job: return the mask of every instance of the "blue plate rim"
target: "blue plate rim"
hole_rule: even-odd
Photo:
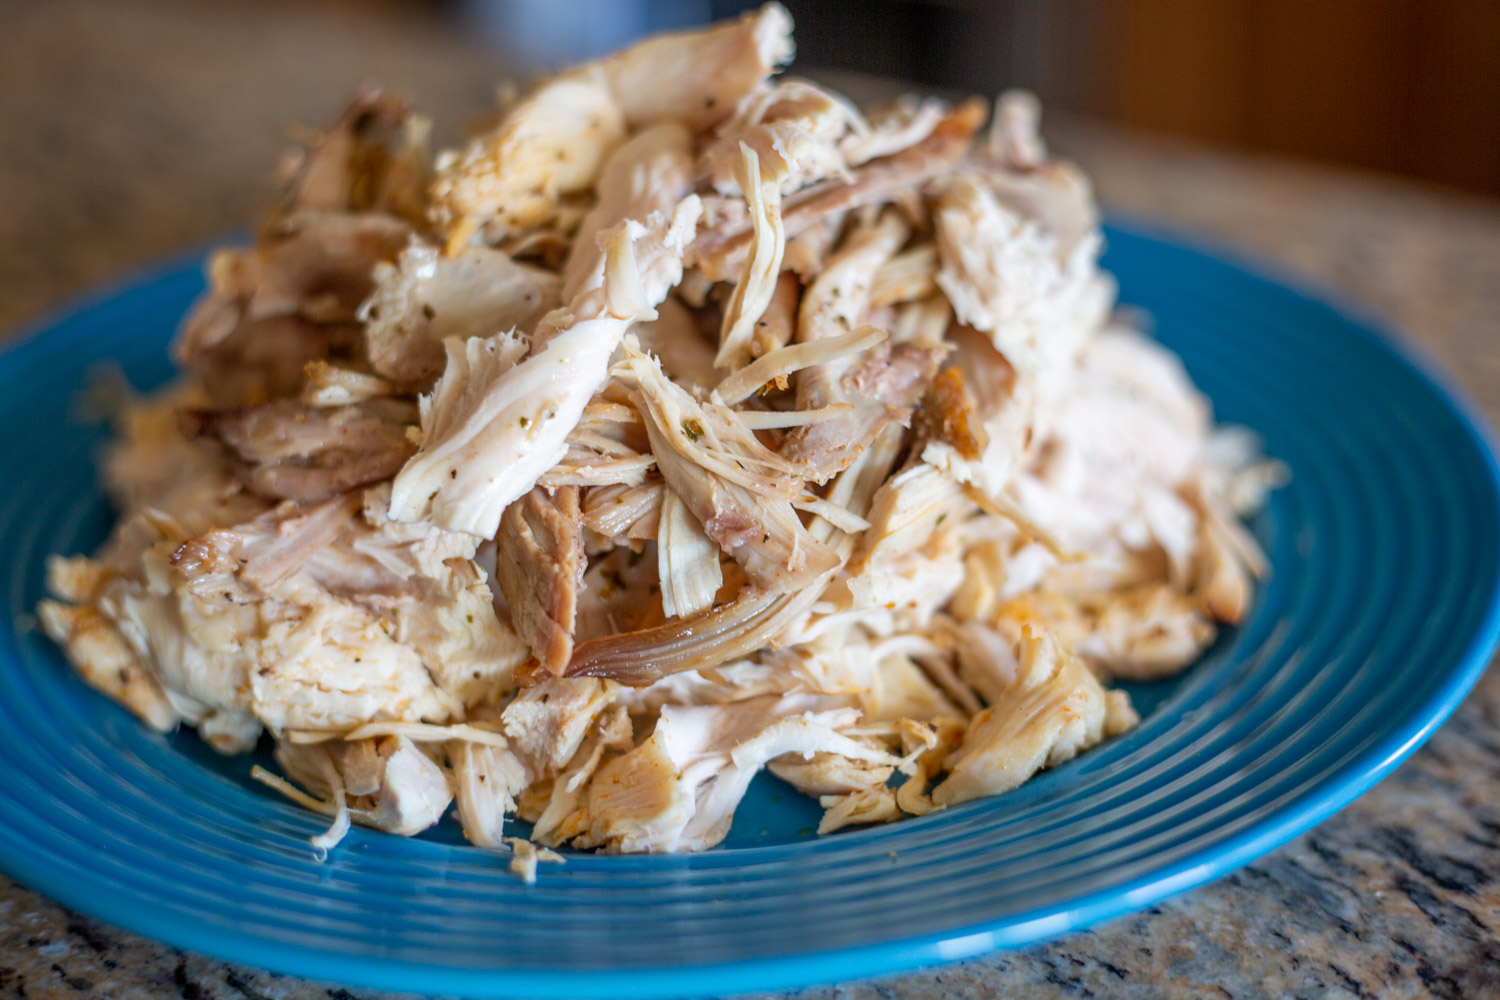
[[[1456,710],[1484,672],[1500,638],[1500,578],[1496,578],[1485,600],[1485,613],[1463,653],[1440,687],[1379,742],[1322,778],[1316,786],[1239,833],[1137,879],[1080,897],[1065,909],[972,924],[925,936],[749,961],[604,971],[467,969],[392,958],[344,955],[233,935],[155,914],[130,902],[91,895],[84,885],[25,863],[29,859],[0,843],[0,868],[23,884],[78,912],[184,950],[312,980],[431,995],[568,997],[573,996],[668,997],[704,995],[704,983],[732,984],[733,992],[785,989],[875,977],[1030,944],[1134,912],[1241,868],[1322,822],[1368,791],[1420,747]],[[1340,319],[1367,343],[1410,369],[1445,401],[1482,457],[1491,510],[1500,516],[1500,446],[1477,404],[1426,349],[1369,309],[1259,256],[1151,220],[1111,211],[1105,232],[1162,244],[1206,258],[1260,287],[1267,286]],[[0,358],[12,359],[52,330],[123,295],[196,266],[222,239],[190,247],[86,292],[20,326],[4,339]]]

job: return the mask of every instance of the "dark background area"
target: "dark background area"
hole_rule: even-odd
[[[1036,90],[1048,107],[1121,125],[1244,149],[1295,155],[1386,171],[1492,194],[1500,194],[1500,4],[1483,0],[859,0],[783,0],[797,21],[798,66],[850,70],[889,76],[932,87],[991,94],[1011,85]],[[756,6],[752,0],[449,0],[447,8],[477,25],[514,59],[553,65],[609,50],[630,34],[699,22]]]

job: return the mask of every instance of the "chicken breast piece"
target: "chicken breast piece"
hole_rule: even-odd
[[[681,198],[689,171],[688,136],[682,126],[670,125],[644,132],[611,161],[610,170],[677,178],[677,182],[654,185],[631,209],[632,218],[612,228],[599,266],[569,306],[546,317],[536,338],[544,344],[515,366],[450,364],[424,408],[423,445],[396,477],[392,492],[392,515],[401,520],[428,518],[441,527],[492,537],[505,507],[533,487],[540,476],[567,452],[567,440],[589,400],[606,380],[609,360],[631,323],[655,317],[654,308],[681,279],[683,252],[698,218],[697,197]]]
[[[792,56],[791,19],[780,5],[772,2],[740,19],[701,30],[652,38],[600,62],[579,67],[545,83],[513,108],[495,131],[473,140],[464,150],[441,157],[433,188],[434,218],[447,228],[466,220],[491,242],[546,223],[563,195],[588,189],[598,178],[608,156],[630,131],[663,122],[681,122],[697,130],[729,116],[738,101]]]
[[[861,535],[858,549],[850,563],[847,583],[856,608],[923,609],[922,618],[946,603],[963,580],[959,569],[962,557],[961,522],[976,509],[973,502],[953,479],[940,470],[920,462],[888,480],[876,494],[869,518],[871,527]]]
[[[416,651],[385,636],[377,616],[348,605],[331,602],[315,607],[301,620],[277,622],[268,628],[249,681],[250,710],[274,729],[347,729],[368,721],[443,721],[451,715],[453,706],[439,693]]]
[[[985,111],[983,104],[970,102],[953,109],[923,141],[890,156],[873,160],[852,171],[848,180],[834,178],[805,188],[785,200],[782,215],[784,232],[789,241],[805,231],[824,225],[829,217],[853,209],[889,202],[908,189],[917,188],[955,165],[967,153],[973,133],[982,122]],[[711,280],[722,280],[741,266],[752,240],[748,216],[740,225],[722,224],[704,230],[692,244],[688,261]]]
[[[466,340],[510,332],[529,334],[541,318],[560,303],[560,283],[557,275],[517,262],[502,252],[482,246],[468,246],[455,256],[443,255],[438,247],[414,241],[393,264],[383,262],[374,269],[374,291],[361,307],[360,315],[365,321],[365,341],[371,368],[401,387],[426,388],[443,371],[445,359],[443,343],[449,336]]]
[[[1106,692],[1081,660],[1060,648],[1051,637],[1028,630],[1022,635],[1019,659],[1013,677],[1004,685],[995,702],[972,719],[962,745],[944,762],[950,775],[933,791],[933,802],[949,806],[1016,788],[1040,769],[1063,763],[1102,740],[1106,711]]]
[[[93,687],[124,705],[146,724],[161,732],[170,731],[179,723],[180,716],[162,688],[112,622],[92,606],[77,607],[48,599],[38,606],[38,618],[46,634],[62,648],[79,675]]]
[[[615,699],[615,684],[591,678],[550,678],[521,692],[502,712],[502,724],[512,750],[528,769],[533,779],[552,775],[567,765],[577,752],[599,716],[609,708]]]
[[[190,314],[174,347],[177,358],[186,364],[201,367],[214,357],[211,349],[229,337],[239,326],[278,316],[297,315],[315,323],[351,322],[372,286],[372,273],[377,263],[394,259],[413,233],[406,222],[384,214],[302,210],[278,219],[255,248],[241,251],[222,251],[211,260],[209,291]]]
[[[788,79],[767,86],[744,100],[734,117],[720,127],[717,136],[700,157],[700,173],[707,175],[713,188],[721,194],[745,193],[738,171],[743,154],[741,146],[747,147],[762,165],[762,169],[782,193],[790,193],[820,180],[846,176],[846,157],[840,142],[852,133],[868,133],[862,116],[849,102],[806,80]]]
[[[934,216],[941,266],[935,281],[952,303],[957,319],[986,334],[1010,364],[1023,373],[1068,365],[1089,333],[1100,325],[1113,300],[1113,287],[1093,266],[1100,247],[1097,237],[1086,238],[1067,252],[1060,247],[1058,238],[1000,203],[992,191],[972,174],[960,174],[946,184]]]
[[[287,212],[308,210],[346,212],[384,211],[416,225],[423,221],[429,158],[427,140],[430,124],[414,114],[406,99],[377,87],[362,87],[338,121],[309,147],[290,158],[293,175],[284,205]]]
[[[697,519],[675,493],[668,489],[663,491],[658,538],[658,568],[663,610],[667,617],[689,616],[709,609],[723,584],[719,547],[705,532]]]
[[[380,739],[376,752],[381,762],[378,785],[372,806],[363,810],[359,818],[361,822],[374,828],[405,836],[411,836],[430,827],[440,820],[453,797],[444,771],[409,739],[398,736]]]
[[[727,706],[665,706],[651,737],[635,749],[603,765],[591,781],[587,809],[591,828],[582,840],[587,844],[621,852],[704,850],[715,845],[727,834],[734,811],[755,773],[769,761],[787,754],[810,756],[820,751],[839,752],[853,760],[894,763],[888,754],[838,732],[856,722],[857,714],[849,710],[808,712],[806,699],[770,697]]]

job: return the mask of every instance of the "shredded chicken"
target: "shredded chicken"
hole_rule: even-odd
[[[669,489],[682,500],[710,538],[743,567],[752,585],[768,592],[787,592],[799,589],[838,563],[835,555],[804,528],[793,504],[803,485],[792,466],[765,447],[729,408],[699,403],[665,377],[658,365],[638,353],[628,358],[626,372],[635,385],[638,410],[644,415],[654,457]]]
[[[1019,656],[1009,663],[998,659],[984,663],[982,669],[994,673],[995,696],[988,707],[971,718],[964,742],[943,762],[949,776],[933,790],[933,801],[939,805],[952,805],[1015,788],[1041,769],[1063,763],[1102,739],[1106,713],[1106,693],[1081,660],[1060,650],[1054,640],[1027,630],[1021,638]]]
[[[418,241],[404,250],[395,264],[384,263],[375,267],[375,293],[361,308],[370,365],[374,372],[403,387],[427,388],[444,369],[443,341],[447,338],[486,337],[515,330],[532,331],[540,318],[560,303],[560,282],[555,274],[517,262],[505,253],[483,246],[470,246],[454,257],[443,256],[438,248]]]
[[[585,808],[590,820],[588,830],[578,838],[580,845],[624,852],[698,850],[714,845],[727,834],[735,809],[757,770],[774,759],[792,754],[809,757],[818,752],[832,752],[857,760],[894,764],[892,756],[880,747],[844,733],[857,722],[857,713],[847,709],[816,713],[808,709],[807,696],[765,696],[728,705],[672,706],[662,708],[651,736],[628,753],[609,761],[596,773]]]
[[[696,195],[683,196],[688,170],[688,133],[681,125],[663,124],[640,133],[613,156],[605,172],[620,171],[636,188],[627,217],[598,235],[603,258],[568,305],[545,317],[530,355],[516,364],[494,363],[447,367],[431,397],[425,397],[422,447],[393,480],[392,511],[401,520],[429,519],[437,526],[485,537],[493,535],[505,506],[530,489],[566,452],[566,441],[591,397],[604,383],[610,358],[631,323],[656,318],[655,308],[682,277],[682,254],[699,215]]]
[[[808,186],[786,200],[782,215],[784,231],[789,239],[822,224],[829,215],[895,200],[905,191],[919,188],[952,168],[968,153],[970,142],[985,113],[981,102],[969,102],[950,111],[924,139],[899,152],[871,161],[850,172],[848,179],[833,178]],[[721,280],[747,254],[752,238],[748,214],[737,223],[730,222],[699,234],[691,249],[691,262],[713,280]]]
[[[560,197],[592,189],[609,154],[633,130],[664,122],[677,122],[696,130],[730,115],[737,102],[792,56],[791,19],[779,4],[771,3],[739,20],[702,31],[654,38],[602,61],[575,69],[546,82],[512,108],[494,131],[473,140],[465,150],[442,156],[432,194],[434,215],[440,223],[474,231],[492,241],[550,222]]]
[[[190,411],[183,414],[193,431],[217,438],[234,454],[236,475],[249,489],[268,498],[314,503],[363,485],[387,479],[399,471],[414,450],[406,431],[417,416],[408,402],[385,398],[337,407],[306,407],[287,400],[222,411]]]
[[[577,487],[567,486],[551,491],[540,486],[506,509],[496,541],[496,576],[518,635],[526,642],[542,667],[559,675],[571,659],[578,591],[583,581],[585,561]]]
[[[52,559],[38,621],[86,681],[163,732],[185,722],[226,755],[271,744],[281,773],[253,776],[331,822],[312,847],[329,851],[356,825],[410,836],[454,814],[472,845],[499,853],[529,882],[559,849],[704,851],[725,838],[750,782],[764,770],[820,803],[819,833],[921,815],[1009,789],[1138,724],[1128,696],[1104,682],[1172,676],[1251,609],[1268,563],[1242,521],[1285,476],[1245,431],[1221,428],[1176,358],[1113,311],[1113,281],[1099,269],[1098,213],[1086,178],[1042,143],[1034,97],[1003,94],[984,137],[985,102],[906,98],[867,113],[818,83],[774,76],[792,54],[790,17],[774,2],[733,22],[655,39],[541,82],[459,150],[430,154],[427,125],[398,98],[371,89],[293,161],[286,193],[252,247],[220,252],[175,345],[184,383],[125,407],[102,473],[120,520],[95,556]]]
[[[688,617],[709,608],[723,583],[719,546],[707,533],[686,505],[672,489],[665,489],[662,496],[657,551],[663,610],[667,617]]]
[[[855,228],[802,297],[797,326],[797,339],[805,344],[833,338],[865,323],[869,312],[870,292],[876,270],[897,251],[910,232],[896,213],[887,213],[873,226]],[[796,430],[789,436],[782,451],[790,458],[809,467],[811,477],[820,483],[845,467],[877,434],[888,418],[886,404],[855,389],[845,382],[857,359],[847,354],[800,371],[797,378],[797,408],[811,409],[841,402],[853,403],[853,411],[836,421]]]

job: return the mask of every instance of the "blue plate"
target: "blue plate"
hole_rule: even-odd
[[[1345,806],[1412,752],[1450,714],[1481,673],[1496,641],[1500,548],[1500,477],[1474,410],[1369,322],[1216,258],[1139,230],[1114,228],[1106,264],[1213,401],[1220,419],[1252,426],[1293,474],[1253,525],[1275,567],[1247,619],[1180,680],[1135,691],[1148,716],[1136,731],[1003,796],[897,824],[811,839],[816,808],[768,778],[758,781],[727,845],[696,857],[573,857],[528,888],[506,872],[505,859],[462,844],[449,825],[415,841],[358,829],[322,864],[306,843],[323,822],[247,780],[248,758],[219,758],[188,733],[158,736],[76,679],[32,622],[46,553],[92,551],[111,522],[93,473],[104,430],[83,421],[75,403],[92,366],[108,359],[138,385],[155,386],[171,374],[164,345],[201,283],[196,259],[157,272],[48,322],[0,359],[1,546],[10,567],[4,593],[12,625],[0,634],[0,869],[77,910],[183,948],[275,970],[356,985],[445,994],[610,997],[738,992],[858,978],[1032,942],[1130,911],[1243,865]]]

